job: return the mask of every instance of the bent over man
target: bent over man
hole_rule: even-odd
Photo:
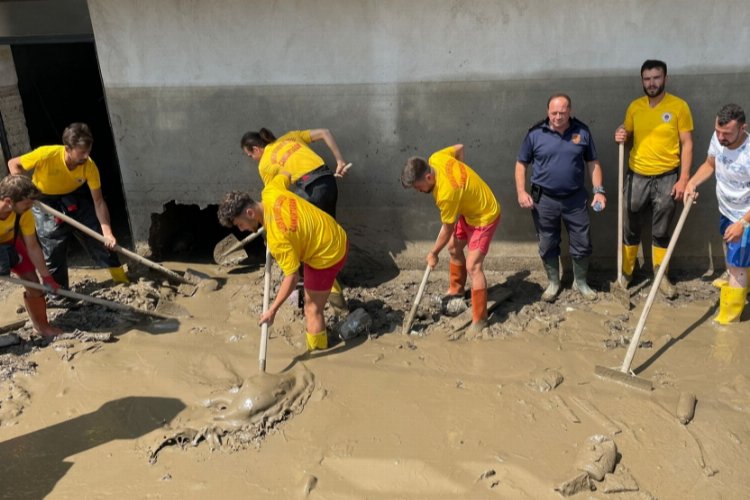
[[[719,222],[719,230],[726,245],[726,264],[729,277],[728,283],[721,287],[719,312],[715,319],[720,325],[738,321],[744,308],[748,291],[748,269],[750,265],[750,141],[748,137],[745,111],[737,104],[727,104],[718,112],[715,122],[715,131],[711,139],[706,160],[688,182],[685,191],[685,202],[690,195],[698,196],[697,187],[716,173],[716,194],[720,213]]]
[[[307,350],[312,351],[329,347],[323,311],[335,278],[344,265],[348,255],[348,238],[343,228],[329,215],[289,190],[291,182],[290,177],[282,173],[268,182],[261,195],[261,201],[255,201],[248,194],[234,191],[226,194],[218,210],[218,217],[221,224],[227,227],[234,225],[244,231],[256,231],[261,224],[265,228],[269,250],[283,272],[284,277],[275,298],[267,311],[261,315],[259,322],[272,324],[278,310],[294,290],[299,278],[299,267],[304,266],[304,288]]]
[[[41,275],[43,283],[54,291],[60,287],[51,275],[45,264],[43,254],[36,237],[34,218],[30,210],[34,201],[40,194],[38,190],[26,176],[10,175],[0,179],[0,275],[8,275],[11,271],[23,280],[35,283],[39,282],[36,270]],[[48,321],[44,293],[26,286],[24,296],[27,313],[36,332],[45,337],[51,337],[61,334],[62,330],[50,325]]]
[[[69,225],[36,207],[32,209],[36,220],[37,230],[48,268],[58,283],[65,288],[69,287],[67,256],[69,237],[74,234],[98,266],[108,267],[113,279],[118,282],[129,282],[117,256],[112,250],[117,243],[111,229],[109,211],[102,194],[99,170],[90,156],[93,140],[89,127],[83,123],[72,123],[63,132],[61,145],[40,147],[26,154],[8,161],[9,172],[19,174],[33,169],[32,180],[41,193],[40,201],[63,213],[104,236],[107,248],[92,238],[80,234]],[[93,204],[84,191],[87,185]]]
[[[402,171],[401,180],[403,188],[412,188],[423,193],[431,193],[439,210],[442,226],[436,241],[426,258],[427,264],[434,269],[438,263],[438,254],[447,244],[450,257],[450,283],[447,295],[463,295],[468,273],[471,278],[472,330],[479,331],[487,326],[487,282],[483,270],[483,264],[501,215],[501,208],[489,186],[464,161],[464,148],[461,143],[436,151],[427,161],[420,157],[409,158]],[[468,256],[463,253],[468,245]]]

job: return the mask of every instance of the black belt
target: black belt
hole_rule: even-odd
[[[321,166],[303,175],[293,184],[300,189],[304,189],[308,185],[319,178],[329,175],[333,175],[333,173],[326,164]]]
[[[555,194],[550,192],[544,188],[536,184],[541,191],[541,195],[557,200],[566,200],[575,196],[579,194],[581,191],[580,189],[571,193],[562,195]]]

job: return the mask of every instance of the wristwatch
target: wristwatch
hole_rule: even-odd
[[[743,218],[745,217],[739,219],[739,221],[744,229],[742,230],[748,230],[746,229],[750,228],[750,222],[749,222]]]
[[[600,185],[601,186],[594,186],[593,190],[593,194],[606,194],[606,192],[604,186]]]

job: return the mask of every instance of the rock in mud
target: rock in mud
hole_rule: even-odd
[[[604,493],[609,494],[632,492],[639,491],[639,486],[635,479],[626,467],[620,464],[617,468],[614,473],[606,475],[601,489]]]
[[[603,435],[595,435],[589,437],[579,451],[575,464],[576,469],[587,473],[593,480],[600,481],[604,478],[606,474],[611,473],[614,469],[617,452],[616,443],[610,438]]]
[[[679,398],[676,411],[677,417],[681,424],[686,425],[693,419],[696,405],[696,396],[691,393],[682,392]]]
[[[340,323],[337,329],[339,335],[342,340],[350,340],[366,333],[372,327],[372,319],[366,311],[362,308],[358,308],[347,316],[347,317],[344,321]]]
[[[588,474],[584,472],[579,474],[555,487],[555,490],[565,497],[575,495],[583,491],[592,491],[594,488],[591,482],[591,480]]]
[[[548,392],[553,390],[563,382],[564,378],[560,372],[546,367],[544,370],[532,374],[532,378],[529,384],[529,386],[541,392]]]
[[[463,297],[449,297],[445,302],[442,313],[448,316],[454,317],[459,315],[468,309],[468,307]]]

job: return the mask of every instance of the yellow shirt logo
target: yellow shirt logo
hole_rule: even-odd
[[[283,196],[279,196],[276,200],[273,207],[274,220],[277,226],[282,233],[287,234],[291,232],[296,232],[298,228],[299,220],[298,208],[296,199]],[[285,215],[288,211],[288,220],[286,220]],[[285,205],[288,205],[288,209],[285,209]]]
[[[468,175],[465,166],[460,162],[454,159],[451,159],[446,162],[446,175],[449,182],[454,189],[464,188],[466,185]]]

